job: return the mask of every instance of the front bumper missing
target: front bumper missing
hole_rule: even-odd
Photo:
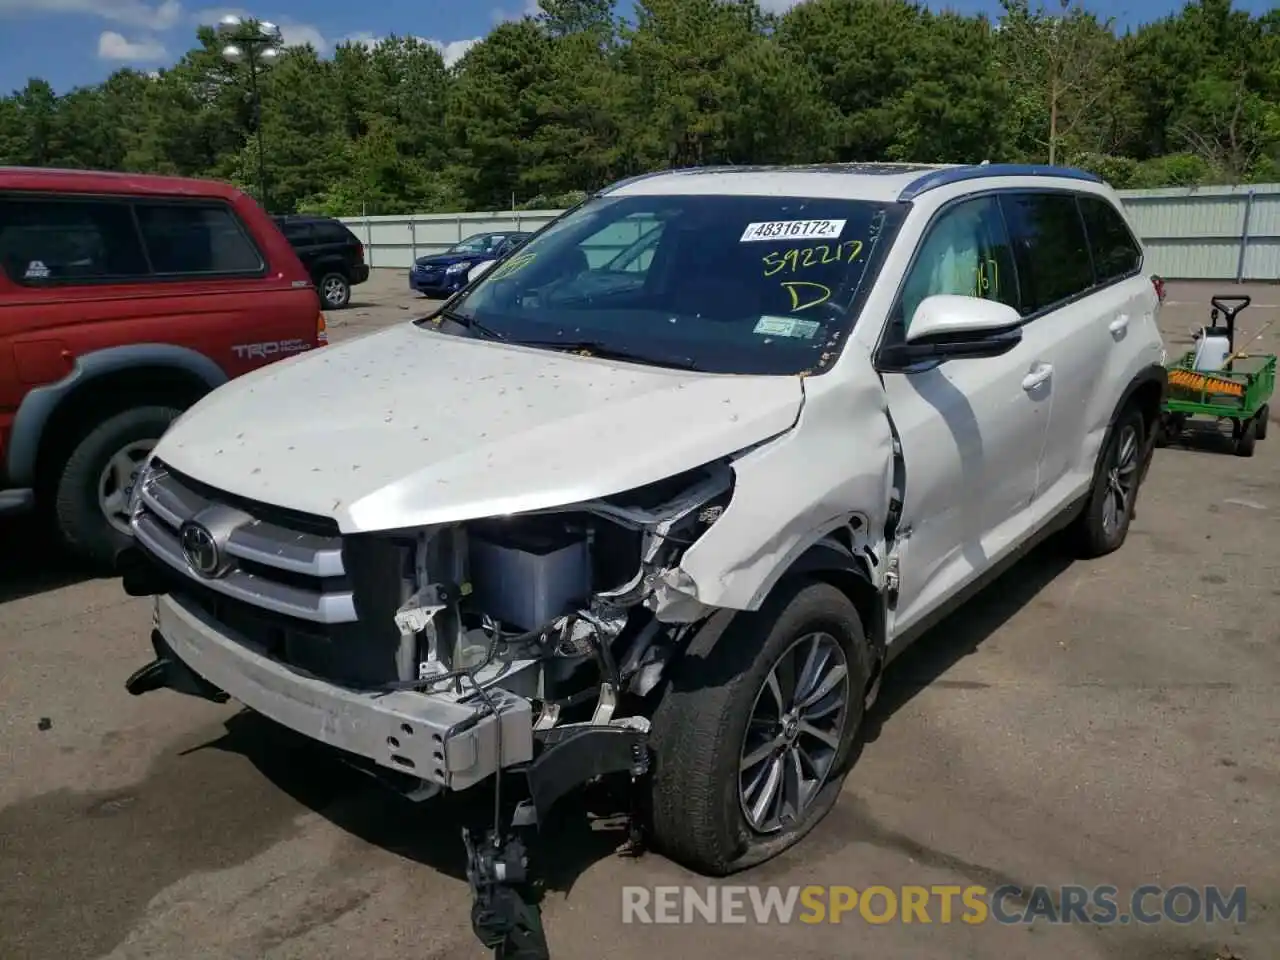
[[[243,638],[231,635],[173,594],[156,597],[155,645],[158,660],[130,677],[129,691],[139,694],[163,686],[211,699],[230,698],[298,733],[388,769],[454,791],[467,789],[505,768],[529,763],[534,755],[532,710],[529,701],[492,686],[485,691],[489,704],[477,697],[457,701],[410,691],[366,692],[351,690],[300,673],[264,655]]]

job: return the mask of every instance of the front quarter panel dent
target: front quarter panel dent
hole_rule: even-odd
[[[892,442],[885,393],[865,350],[853,342],[848,349],[857,355],[849,370],[805,380],[806,399],[795,429],[735,461],[735,492],[725,512],[705,534],[686,551],[678,567],[658,575],[652,602],[656,617],[665,622],[688,622],[711,607],[755,611],[791,565],[809,548],[856,517],[861,521],[856,537],[883,558],[883,533],[889,507],[893,463]]]

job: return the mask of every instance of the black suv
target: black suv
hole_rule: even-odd
[[[344,309],[350,301],[351,286],[365,282],[369,276],[369,268],[365,262],[363,245],[353,232],[339,220],[326,217],[302,215],[286,215],[273,218],[312,277],[324,309]]]

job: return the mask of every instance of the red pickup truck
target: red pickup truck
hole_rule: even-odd
[[[109,564],[128,539],[129,500],[135,471],[158,438],[181,412],[230,378],[328,342],[315,285],[278,227],[252,199],[231,185],[201,180],[100,172],[0,167],[0,514],[42,510],[71,552],[96,564]]]

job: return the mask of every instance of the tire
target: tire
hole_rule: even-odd
[[[1084,559],[1098,558],[1113,552],[1123,545],[1135,511],[1136,501],[1143,478],[1142,459],[1144,451],[1145,425],[1141,412],[1135,407],[1127,407],[1118,418],[1099,459],[1090,493],[1082,513],[1075,523],[1073,537],[1076,552]],[[1122,485],[1124,490],[1123,507],[1116,497],[1113,481]]]
[[[1258,441],[1264,440],[1267,433],[1269,421],[1269,404],[1264,404],[1258,411],[1255,416],[1256,429],[1255,434]]]
[[[317,285],[317,291],[324,309],[343,309],[347,307],[350,301],[351,289],[349,281],[343,274],[336,272],[330,272],[323,275]]]
[[[654,760],[650,822],[655,847],[677,862],[706,875],[723,876],[768,860],[799,842],[831,809],[840,792],[863,714],[873,658],[856,607],[834,586],[808,580],[781,584],[759,612],[736,615],[708,652],[700,648],[700,635],[673,671],[671,684],[654,715],[651,731]],[[826,636],[820,643],[829,664],[840,658],[845,668],[844,682],[817,703],[844,712],[836,734],[835,712],[812,720],[825,727],[834,749],[802,731],[795,740],[809,755],[825,761],[825,777],[798,821],[752,827],[741,797],[740,768],[748,734],[753,713],[778,713],[767,681],[785,654],[797,652],[799,642],[816,633]],[[774,763],[769,758],[749,767],[741,783],[750,783]],[[751,734],[753,749],[762,738],[771,740],[776,729]]]
[[[75,446],[58,476],[54,504],[54,521],[62,541],[72,554],[96,567],[110,568],[119,549],[129,543],[129,534],[109,521],[100,495],[121,492],[127,508],[128,483],[122,488],[119,483],[125,479],[118,470],[108,472],[114,458],[135,460],[138,465],[180,412],[176,408],[149,406],[130,409],[110,417],[88,432]],[[110,501],[118,506],[118,497]]]
[[[1234,452],[1236,456],[1249,458],[1254,455],[1256,443],[1258,436],[1258,419],[1250,419],[1241,429],[1235,443]]]

